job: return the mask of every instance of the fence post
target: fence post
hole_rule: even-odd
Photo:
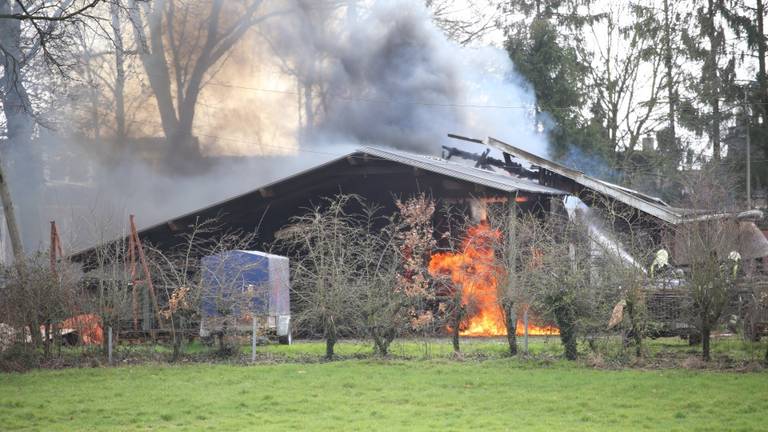
[[[113,362],[113,331],[111,326],[109,326],[108,329],[108,362],[111,366]]]
[[[252,350],[251,355],[251,362],[255,364],[256,358],[256,332],[257,328],[256,323],[256,319],[255,315],[256,314],[252,315],[252,341],[251,346]]]
[[[523,320],[524,322],[524,352],[527,356],[528,352],[528,338],[529,334],[528,317],[528,306],[526,306],[524,310]]]

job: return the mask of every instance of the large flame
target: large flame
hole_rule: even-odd
[[[500,239],[501,233],[484,223],[469,228],[460,252],[435,253],[430,259],[429,271],[433,276],[442,275],[448,276],[455,287],[462,289],[462,304],[467,307],[470,314],[467,325],[459,331],[462,336],[503,336],[507,334],[504,318],[498,299],[498,277],[503,270],[494,258],[493,243]],[[529,322],[528,335],[558,335],[560,330],[553,326],[538,326]],[[523,322],[518,320],[516,328],[516,335],[523,335],[525,330]]]

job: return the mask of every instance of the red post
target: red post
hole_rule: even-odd
[[[57,275],[57,258],[63,258],[63,255],[60,238],[57,229],[55,221],[51,221],[50,240],[50,252],[49,250],[50,264],[51,272],[55,275]]]
[[[139,238],[134,219],[134,215],[130,215],[129,219],[130,221],[131,235],[133,239],[133,244],[136,249],[144,275],[144,281],[147,285],[150,296],[157,319],[158,324],[162,326],[162,316],[159,309],[155,292],[149,269],[140,239]]]

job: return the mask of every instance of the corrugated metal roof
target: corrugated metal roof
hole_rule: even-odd
[[[585,187],[623,203],[670,223],[677,224],[685,221],[683,214],[660,199],[646,195],[636,191],[607,182],[593,178],[577,170],[572,169],[513,146],[490,136],[487,141],[489,145],[513,156],[570,179]]]
[[[364,147],[358,152],[368,155],[408,165],[428,171],[482,185],[491,188],[507,192],[523,191],[537,193],[555,195],[566,195],[567,193],[553,188],[547,187],[531,181],[504,174],[495,173],[487,170],[476,168],[466,165],[445,160],[438,157],[422,155],[396,150],[386,149],[375,147]]]

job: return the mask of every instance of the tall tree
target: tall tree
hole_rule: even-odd
[[[47,85],[57,85],[56,78],[66,73],[72,63],[70,41],[72,27],[78,23],[93,19],[92,13],[106,0],[65,0],[57,3],[54,8],[49,2],[29,0],[1,0],[0,5],[0,65],[2,72],[0,79],[0,100],[5,118],[4,131],[5,141],[0,162],[0,195],[14,255],[17,259],[24,255],[24,247],[37,247],[42,239],[38,209],[43,179],[42,160],[40,152],[33,149],[33,143],[40,121],[33,97],[35,93],[42,96],[61,92],[61,88],[41,88]],[[18,205],[19,215],[14,214],[14,199]],[[30,85],[41,91],[30,92]],[[25,221],[20,228],[19,219]],[[9,157],[13,152],[13,161]]]
[[[592,22],[589,27],[594,37],[595,47],[591,54],[592,62],[588,70],[594,90],[593,97],[606,117],[605,126],[608,136],[608,145],[617,151],[622,150],[628,158],[636,151],[641,137],[657,128],[656,115],[663,83],[660,57],[656,56],[651,35],[658,35],[658,29],[645,8],[634,3],[623,5],[610,4],[600,15],[600,19]],[[625,18],[631,16],[631,21]]]
[[[583,14],[579,7],[588,4],[589,0],[536,0],[511,3],[503,9],[508,16],[523,14],[526,18],[512,22],[505,30],[507,35],[505,46],[519,73],[530,83],[537,98],[536,117],[539,126],[548,131],[555,157],[562,158],[571,150],[572,145],[584,152],[605,152],[599,131],[591,121],[584,107],[589,105],[589,90],[583,78],[587,75],[589,66],[585,61],[582,27],[598,17]]]
[[[22,51],[22,20],[7,18],[0,20],[0,55],[2,59],[3,73],[1,81],[2,85],[2,102],[6,123],[6,128],[5,132],[7,141],[4,156],[8,154],[8,150],[21,150],[25,155],[29,149],[34,126],[34,119],[31,114],[31,104],[22,75],[26,57]],[[9,178],[22,181],[22,176],[16,175],[19,170],[9,172],[10,176],[6,174],[3,166],[0,176],[0,196],[2,200],[8,230],[15,260],[19,263],[24,255],[24,247],[13,204]],[[10,0],[0,2],[0,16],[17,14],[19,7]],[[41,181],[30,173],[27,179],[33,181]],[[3,157],[3,164],[8,167],[9,161],[7,157]],[[19,184],[16,190],[20,190],[23,185]],[[25,217],[27,212],[22,211]]]
[[[713,157],[716,161],[721,158],[722,125],[731,118],[731,112],[723,110],[723,101],[733,102],[735,93],[736,54],[728,42],[727,24],[725,19],[730,13],[730,2],[723,0],[709,0],[697,7],[694,13],[694,26],[683,30],[682,40],[687,58],[699,66],[699,71],[691,74],[686,78],[692,98],[681,102],[681,123],[698,134],[707,134]]]
[[[216,68],[252,26],[280,12],[263,13],[263,0],[253,0],[241,2],[225,2],[221,0],[213,0],[209,2],[187,2],[175,0],[163,0],[152,2],[141,2],[133,0],[130,12],[140,56],[157,105],[163,131],[168,143],[169,155],[188,157],[173,157],[168,160],[183,163],[201,155],[193,129],[198,99],[205,84],[215,74]],[[185,166],[177,166],[180,170],[190,168]]]
[[[768,37],[766,36],[764,24],[766,13],[765,0],[755,0],[754,3],[741,0],[733,2],[726,17],[742,51],[740,58],[741,63],[745,64],[747,70],[754,70],[754,75],[748,77],[749,83],[743,86],[741,97],[749,115],[745,123],[749,128],[754,159],[764,159],[768,152],[768,75],[766,71],[766,57],[768,53]],[[763,164],[752,164],[752,179],[758,183],[758,188],[768,182],[768,168]]]

